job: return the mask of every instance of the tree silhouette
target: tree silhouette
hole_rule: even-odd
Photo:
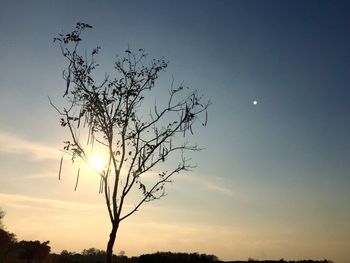
[[[7,231],[6,230],[3,224],[2,219],[4,218],[5,214],[5,213],[0,207],[0,263],[5,262],[6,259],[9,252],[16,242],[16,237],[14,234]]]
[[[68,64],[62,75],[66,82],[64,96],[70,106],[59,108],[50,102],[60,115],[60,124],[70,131],[70,139],[65,142],[64,151],[70,154],[72,160],[81,159],[87,161],[93,147],[103,148],[108,155],[108,162],[102,171],[98,171],[100,178],[100,193],[104,194],[107,209],[112,228],[109,237],[106,254],[106,261],[111,262],[113,249],[118,229],[121,222],[137,211],[142,204],[159,199],[165,195],[165,186],[170,180],[173,175],[193,167],[186,156],[186,152],[200,150],[196,145],[189,144],[188,139],[189,135],[193,135],[193,124],[199,119],[205,127],[207,120],[207,109],[210,102],[203,102],[197,91],[191,91],[182,85],[175,87],[174,82],[170,85],[169,96],[162,106],[156,104],[148,108],[144,100],[155,88],[159,74],[167,69],[168,61],[163,58],[147,61],[145,51],[140,48],[137,52],[127,49],[124,56],[117,59],[114,65],[115,77],[111,78],[107,76],[99,82],[95,69],[99,66],[95,59],[101,47],[94,48],[89,55],[80,55],[79,46],[82,40],[81,35],[85,29],[93,27],[84,23],[78,23],[71,33],[59,35],[54,41],[59,42],[62,53]],[[132,209],[125,211],[126,197],[135,189],[141,190],[141,197]],[[164,163],[171,158],[178,160],[178,164],[173,167],[164,168]],[[155,180],[151,183],[143,181],[148,177]],[[88,137],[83,140],[80,136],[85,131]],[[59,179],[61,174],[62,162],[62,156],[59,171]],[[77,173],[77,186],[79,179],[80,168]],[[153,176],[156,170],[157,177]]]
[[[4,227],[2,220],[4,218],[5,214],[5,213],[0,207],[0,229],[3,229]]]
[[[16,248],[18,255],[19,253],[19,259],[24,260],[27,262],[42,262],[49,256],[50,250],[49,241],[42,242],[38,241],[27,241],[23,240],[17,243],[16,242],[15,250]]]

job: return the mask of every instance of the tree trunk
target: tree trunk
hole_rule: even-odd
[[[109,236],[109,240],[107,245],[106,258],[106,263],[112,263],[113,249],[119,224],[117,223],[113,223],[112,229],[111,232]]]

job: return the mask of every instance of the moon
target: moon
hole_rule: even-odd
[[[258,104],[257,100],[253,100],[253,105],[257,105]]]

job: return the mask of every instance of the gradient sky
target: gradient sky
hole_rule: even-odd
[[[16,233],[18,239],[49,240],[54,253],[62,250],[77,251],[91,247],[105,249],[109,227],[109,223],[102,196],[98,194],[98,176],[88,172],[82,177],[78,191],[74,193],[75,172],[68,161],[64,163],[63,178],[58,182],[57,173],[62,142],[68,135],[59,125],[57,113],[49,106],[47,95],[60,103],[65,84],[61,77],[65,62],[53,40],[56,34],[69,31],[79,20],[93,25],[94,29],[86,34],[85,47],[103,46],[99,61],[103,72],[109,72],[115,55],[124,51],[127,46],[146,49],[150,57],[168,57],[171,65],[162,77],[159,89],[167,90],[172,78],[200,91],[211,101],[208,126],[198,131],[194,141],[206,149],[191,156],[199,166],[192,172],[179,175],[168,188],[169,195],[159,201],[147,204],[141,210],[122,225],[115,248],[116,252],[124,250],[128,256],[159,251],[178,251],[214,254],[223,260],[256,258],[261,259],[329,259],[339,262],[350,262],[348,250],[350,242],[350,28],[350,1],[137,1],[34,1],[0,0],[0,207],[7,212],[4,222],[8,230]]]

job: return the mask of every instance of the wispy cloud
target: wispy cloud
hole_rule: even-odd
[[[52,172],[48,172],[44,173],[36,173],[22,176],[21,178],[26,179],[35,179],[52,178],[57,178],[58,174],[56,171],[56,173]]]
[[[210,191],[212,191],[229,196],[234,196],[235,192],[231,189],[225,186],[222,185],[226,183],[224,178],[214,177],[209,179],[208,177],[200,176],[196,176],[189,173],[184,173],[179,176],[178,177],[176,173],[174,176],[171,180],[173,179],[176,181],[180,181],[182,180],[187,182],[188,183],[194,184],[204,188]],[[150,183],[155,182],[158,178],[159,171],[152,171],[145,174],[141,177],[144,183]]]
[[[212,179],[207,178],[207,177],[191,175],[180,176],[181,179],[186,180],[194,184],[196,184],[210,191],[218,192],[218,193],[226,195],[231,197],[235,195],[235,192],[231,189],[227,187],[222,185],[224,183],[221,178],[221,182],[217,182],[217,180],[215,180],[215,177]]]
[[[0,152],[8,154],[25,154],[36,160],[57,159],[58,153],[57,148],[51,147],[38,142],[31,141],[24,138],[20,136],[15,134],[11,134],[0,130],[0,146],[1,144]]]
[[[0,131],[0,146],[1,144],[0,152],[8,154],[26,154],[35,160],[43,160],[52,159],[57,160],[59,153],[56,147],[51,147],[42,143],[28,140],[18,135]],[[234,192],[229,188],[223,185],[224,182],[218,182],[215,178],[211,179],[201,176],[195,176],[186,174],[188,175],[178,177],[205,188],[210,191],[217,192],[229,196],[233,196]],[[151,180],[154,180],[153,176],[157,176],[157,173],[153,172],[152,176],[149,173],[147,177]],[[33,176],[36,177],[47,177],[48,175],[40,175]]]
[[[34,208],[41,209],[65,209],[77,211],[89,211],[98,209],[102,209],[100,205],[82,203],[70,202],[58,200],[41,198],[28,196],[24,195],[14,194],[0,193],[0,200],[6,204],[6,206],[17,207],[27,208],[36,209]]]

